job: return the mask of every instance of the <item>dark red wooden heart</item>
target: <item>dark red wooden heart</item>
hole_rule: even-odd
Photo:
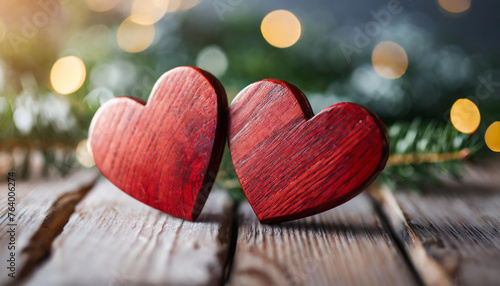
[[[331,106],[315,116],[304,94],[296,87],[286,82],[275,80],[264,80],[251,85],[239,93],[229,108],[229,147],[233,163],[244,192],[260,221],[266,223],[275,223],[301,218],[324,211],[344,203],[357,195],[373,181],[383,169],[388,158],[389,141],[385,127],[376,115],[362,106],[351,103],[341,103]]]
[[[227,99],[224,89],[217,79],[208,73],[192,67],[180,67],[167,72],[156,82],[147,104],[141,100],[127,97],[117,97],[103,104],[94,116],[89,131],[89,145],[93,153],[97,168],[115,185],[129,195],[150,206],[175,216],[192,221],[196,219],[204,205],[216,176],[222,156],[226,138],[227,122]]]

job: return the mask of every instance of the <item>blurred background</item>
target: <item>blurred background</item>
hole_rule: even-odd
[[[332,104],[345,101],[360,103],[376,112],[388,127],[391,139],[391,163],[381,177],[387,184],[406,183],[434,177],[435,168],[458,177],[462,159],[491,157],[500,147],[500,36],[499,2],[495,1],[447,0],[420,1],[402,0],[311,1],[285,0],[264,1],[222,0],[5,0],[0,3],[0,168],[3,173],[13,167],[25,177],[67,173],[75,168],[93,166],[92,156],[86,145],[87,132],[92,116],[102,103],[116,96],[127,95],[147,99],[154,83],[164,72],[176,66],[191,65],[205,69],[217,76],[226,89],[230,102],[240,90],[252,82],[268,78],[275,78],[291,82],[305,92],[316,114]],[[229,189],[238,189],[239,185],[231,165],[230,157],[226,153],[217,184]]]

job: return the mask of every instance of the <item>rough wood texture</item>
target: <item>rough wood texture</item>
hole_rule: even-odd
[[[500,178],[498,170],[500,165],[499,160],[482,163],[482,166],[466,166],[465,184],[455,181],[443,187],[428,187],[422,190],[422,194],[400,191],[394,195],[386,190],[381,190],[374,195],[380,203],[384,214],[388,217],[392,227],[403,243],[413,263],[424,281],[429,285],[500,285]]]
[[[157,82],[146,105],[142,100],[125,97],[114,98],[100,107],[92,121],[89,132],[89,142],[97,166],[104,176],[126,193],[144,203],[175,216],[193,221],[197,218],[204,205],[216,176],[222,156],[226,138],[227,102],[225,91],[216,78],[204,71],[191,67],[180,67],[167,72]]]
[[[405,220],[411,230],[424,247],[425,251],[444,271],[453,285],[500,285],[500,189],[494,192],[479,194],[477,189],[470,189],[467,193],[456,190],[448,195],[444,195],[439,193],[420,195],[409,193],[402,193],[396,194],[395,198],[402,211]],[[429,274],[425,271],[421,271],[420,274],[423,278]],[[399,234],[405,234],[401,228]],[[413,262],[418,266],[418,261]]]
[[[8,283],[18,282],[23,278],[29,275],[33,268],[50,253],[50,247],[54,237],[58,235],[67,221],[71,213],[71,208],[84,196],[86,191],[94,184],[98,174],[97,170],[94,169],[75,173],[66,177],[52,178],[27,182],[23,181],[16,181],[16,240],[15,244],[16,260],[16,280],[6,277],[8,272],[5,261],[0,268],[0,284],[4,285]],[[9,251],[7,247],[10,237],[7,231],[10,227],[7,223],[7,192],[3,190],[0,194],[1,208],[1,216],[4,220],[0,232],[0,258],[7,259]]]
[[[314,117],[305,95],[293,85],[277,80],[265,80],[251,85],[239,93],[230,107],[229,144],[231,155],[235,169],[243,189],[252,207],[260,221],[267,223],[281,222],[301,218],[324,211],[346,202],[358,194],[374,180],[385,166],[388,156],[388,140],[385,127],[375,114],[361,106],[350,103],[341,103],[331,106]]]
[[[261,225],[247,202],[239,207],[239,229],[234,260],[229,281],[231,285],[389,285],[417,285],[416,281],[391,237],[378,218],[372,204],[364,193],[349,202],[330,211],[301,220],[275,225]]]
[[[382,210],[383,214],[395,236],[395,239],[399,241],[401,246],[416,270],[420,278],[426,285],[433,286],[444,286],[453,285],[451,277],[446,272],[426,251],[421,241],[409,225],[395,198],[389,190],[385,188],[372,188],[370,193],[375,199]]]
[[[76,211],[60,235],[53,244],[53,255],[33,276],[27,285],[73,285],[80,282],[86,285],[216,285],[222,282],[229,247],[233,205],[231,200],[225,192],[213,191],[196,223],[173,217],[145,205],[124,194],[104,178],[77,207]]]

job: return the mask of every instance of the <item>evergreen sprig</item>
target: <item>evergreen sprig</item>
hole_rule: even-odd
[[[403,122],[392,124],[388,130],[390,141],[390,155],[388,163],[386,167],[379,177],[377,182],[389,186],[391,190],[396,190],[398,185],[403,185],[413,190],[418,190],[418,185],[424,183],[438,183],[442,182],[443,176],[450,176],[456,179],[460,178],[462,173],[461,162],[465,159],[476,153],[483,145],[478,135],[471,135],[460,133],[453,127],[451,123],[442,123],[434,121],[425,121],[416,119],[411,122]]]

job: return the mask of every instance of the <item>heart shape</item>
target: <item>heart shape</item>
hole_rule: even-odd
[[[238,94],[229,108],[229,147],[233,163],[244,192],[251,206],[262,223],[277,223],[301,218],[331,209],[355,197],[374,180],[383,169],[388,159],[389,140],[384,125],[374,113],[359,105],[351,103],[341,103],[331,106],[315,116],[304,94],[296,87],[286,82],[275,80],[265,80],[250,85]]]
[[[227,98],[223,87],[214,76],[197,68],[189,67],[179,67],[167,72],[156,82],[147,104],[143,100],[127,97],[117,97],[103,104],[95,114],[89,130],[89,146],[92,151],[96,166],[106,178],[123,191],[143,203],[177,217],[193,221],[197,218],[205,203],[216,176],[222,156],[226,138],[227,124]]]

